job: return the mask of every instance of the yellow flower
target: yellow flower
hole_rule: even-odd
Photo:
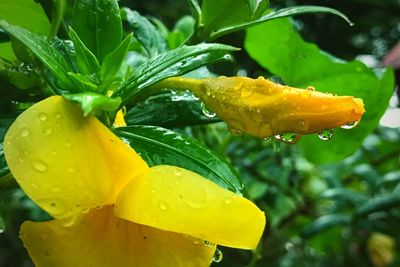
[[[25,222],[21,228],[21,238],[35,264],[40,267],[58,267],[85,266],[106,267],[111,266],[148,267],[161,266],[166,267],[209,266],[216,248],[215,244],[246,249],[252,249],[256,247],[265,225],[265,216],[254,204],[242,197],[220,187],[197,174],[181,168],[163,165],[149,168],[138,154],[93,117],[84,117],[79,107],[55,95],[36,104],[19,116],[7,133],[4,143],[5,157],[14,177],[29,197],[55,219],[47,222]]]
[[[204,102],[207,108],[214,112],[232,128],[259,137],[268,137],[274,135],[286,133],[308,134],[317,133],[323,130],[358,122],[365,111],[362,99],[346,96],[337,96],[316,91],[311,87],[307,89],[301,89],[277,84],[263,78],[254,79],[242,77],[224,77],[201,79],[192,79],[191,78],[170,78],[163,81],[157,86],[162,87],[190,90]]]

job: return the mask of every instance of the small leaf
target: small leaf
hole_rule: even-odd
[[[229,33],[233,32],[254,26],[265,22],[271,20],[303,14],[314,13],[328,13],[336,15],[343,19],[351,25],[354,25],[347,17],[347,16],[340,12],[332,8],[317,6],[293,6],[295,7],[290,7],[272,11],[256,19],[253,19],[242,23],[234,24],[216,30],[210,34],[210,40],[213,40]]]
[[[3,143],[1,141],[0,146],[0,178],[4,176],[10,172],[10,171],[6,162],[4,155],[3,147]]]
[[[112,79],[117,73],[120,69],[128,50],[130,44],[132,39],[132,34],[129,34],[119,45],[116,49],[106,56],[101,66],[100,73],[101,79],[107,81]]]
[[[304,228],[302,231],[302,235],[306,237],[309,237],[318,234],[323,231],[335,226],[340,226],[347,225],[351,222],[351,218],[349,215],[345,214],[329,214],[321,217],[317,219],[312,223]]]
[[[163,164],[167,164],[181,167],[196,172],[223,187],[237,193],[243,192],[243,185],[236,171],[225,161],[213,151],[205,147],[195,140],[172,131],[160,127],[150,126],[137,126],[118,128],[115,130],[116,134],[124,140],[144,158],[150,166]]]
[[[68,75],[74,80],[75,80],[78,85],[81,89],[81,91],[96,91],[98,87],[89,77],[80,73],[75,73],[69,72]]]
[[[348,201],[351,203],[356,204],[365,202],[368,198],[366,196],[358,192],[345,188],[332,188],[334,189],[329,189],[323,192],[321,196],[323,198],[338,200],[343,201]]]
[[[134,96],[139,94],[143,89],[169,77],[181,75],[205,65],[220,61],[232,59],[227,52],[238,50],[234,47],[220,44],[200,44],[193,46],[184,46],[161,54],[156,57],[145,62],[135,69],[134,69],[132,74],[122,87],[113,94],[121,97],[125,103]]]
[[[23,43],[45,64],[53,74],[62,84],[65,88],[63,89],[67,89],[75,90],[75,84],[68,75],[68,72],[73,71],[73,67],[69,64],[67,62],[66,58],[60,52],[47,42],[46,37],[38,35],[27,30],[9,24],[3,20],[0,20],[0,27],[6,31],[11,35]]]
[[[100,70],[100,66],[95,56],[84,44],[79,38],[75,31],[71,28],[69,28],[69,35],[71,39],[74,44],[74,46],[76,54],[76,58],[77,64],[81,73],[85,75],[89,75],[95,73],[96,73]]]
[[[135,36],[137,40],[141,43],[147,54],[151,58],[166,51],[167,47],[166,42],[161,32],[145,17],[140,15],[138,12],[130,10],[129,8],[122,8],[121,12],[123,19],[127,21]]]
[[[389,209],[396,208],[400,207],[400,195],[396,193],[392,193],[394,194],[379,196],[369,200],[364,204],[356,210],[356,215],[360,217],[364,217],[374,212],[389,210]]]
[[[81,107],[84,113],[84,116],[88,116],[90,113],[98,111],[116,111],[119,107],[121,103],[121,99],[119,97],[113,98],[91,92],[86,92],[84,93],[63,95],[66,99],[80,104]]]
[[[122,39],[122,25],[120,13],[117,0],[76,0],[75,3],[73,13],[73,27],[80,38],[83,42],[96,56],[100,63],[102,63],[103,59],[119,45]]]
[[[191,93],[177,94],[172,94],[169,90],[152,96],[142,102],[137,104],[126,113],[125,120],[128,125],[136,124],[161,126],[167,128],[180,127],[210,123],[219,121],[217,117],[210,118],[204,115],[200,105],[200,101],[196,100]]]

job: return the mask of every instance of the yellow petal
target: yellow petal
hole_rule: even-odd
[[[161,86],[191,90],[198,95],[210,110],[216,113],[218,117],[226,121],[232,129],[249,133],[255,136],[264,137],[285,133],[310,134],[337,127],[360,120],[365,110],[362,99],[346,96],[336,96],[311,90],[301,89],[276,84],[263,78],[253,79],[242,77],[220,77],[206,79],[170,78],[160,83]]]
[[[20,234],[26,248],[37,267],[204,267],[209,266],[215,251],[215,246],[205,246],[203,241],[188,236],[160,230],[114,217],[112,206],[106,206],[99,210],[93,210],[68,227],[64,226],[60,219],[47,222],[26,222],[22,225]]]
[[[124,143],[94,117],[83,117],[81,109],[76,105],[69,102],[58,96],[54,96],[37,103],[19,116],[9,129],[5,137],[4,148],[5,157],[13,175],[29,197],[50,214],[56,218],[63,217],[99,206],[114,203],[116,196],[129,180],[143,171],[148,167],[138,154]]]
[[[199,175],[184,169],[172,166],[161,165],[149,169],[141,179],[134,179],[125,187],[118,197],[115,207],[115,215],[134,222],[151,226],[164,230],[186,234],[218,244],[225,246],[249,249],[255,248],[262,234],[265,224],[265,215],[252,202],[240,196],[222,188]]]

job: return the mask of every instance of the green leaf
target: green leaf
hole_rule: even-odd
[[[10,24],[16,25],[42,35],[46,35],[49,33],[51,25],[45,13],[40,4],[34,1],[30,0],[0,0],[0,20],[2,19],[6,20]]]
[[[130,44],[132,39],[132,34],[129,34],[120,44],[117,48],[108,55],[105,58],[101,66],[100,73],[101,79],[107,81],[107,80],[111,80],[117,73],[120,69],[128,50]]]
[[[88,116],[90,113],[98,111],[116,111],[119,107],[121,103],[121,99],[117,97],[115,98],[108,97],[103,95],[91,92],[86,92],[84,93],[63,95],[67,100],[79,103],[84,113],[84,116]]]
[[[15,119],[16,118],[0,118],[0,177],[2,177],[10,172],[7,164],[5,160],[3,149],[3,140],[6,133],[9,127]]]
[[[75,84],[68,75],[68,72],[73,71],[73,67],[69,64],[64,56],[48,42],[44,36],[41,36],[19,27],[15,26],[9,24],[3,20],[0,20],[0,27],[27,46],[47,67],[65,88],[64,89],[68,88],[72,90],[75,89]]]
[[[85,45],[95,54],[100,63],[102,62],[104,58],[116,48],[120,43],[122,39],[122,25],[120,13],[117,0],[76,0],[75,3],[73,13],[73,27],[76,32]]]
[[[264,0],[246,0],[247,4],[251,14],[254,15],[256,12],[259,6],[263,1]],[[268,1],[267,2],[266,0],[267,4],[269,4]]]
[[[74,44],[74,46],[76,54],[76,61],[78,66],[81,73],[85,75],[88,75],[96,73],[100,70],[100,66],[98,61],[94,54],[89,50],[79,38],[75,31],[71,28],[69,28],[69,34],[70,38]]]
[[[254,12],[251,12],[248,6],[248,0],[221,0],[217,1],[213,0],[202,0],[202,10],[201,25],[199,25],[199,40],[207,40],[216,32],[227,27],[231,27],[234,25],[239,25],[253,20],[254,16],[253,17]],[[268,7],[268,1],[263,0],[259,3],[258,7],[257,14],[261,15]]]
[[[9,61],[13,61],[16,60],[16,56],[14,52],[12,47],[11,42],[3,42],[5,43],[0,43],[0,58],[1,58],[5,59]]]
[[[293,6],[295,7],[290,7],[272,11],[264,15],[261,14],[254,19],[235,24],[225,26],[215,31],[210,33],[209,39],[213,40],[226,34],[240,30],[263,23],[267,21],[296,15],[312,13],[328,13],[336,15],[343,19],[351,25],[353,24],[347,17],[347,16],[340,12],[332,8],[317,6]]]
[[[58,35],[57,34],[61,24],[65,12],[67,7],[67,0],[53,0],[52,14],[52,18],[51,29],[49,34],[49,38],[53,38]]]
[[[345,62],[322,51],[315,45],[304,41],[294,28],[288,19],[279,19],[248,29],[245,43],[245,47],[250,56],[272,73],[283,79],[287,85],[303,88],[311,85],[320,91],[343,95],[350,95],[364,99],[366,112],[357,127],[351,130],[335,129],[333,138],[328,142],[320,141],[317,136],[303,136],[299,143],[307,158],[315,163],[326,163],[340,160],[354,153],[360,146],[363,140],[377,125],[386,108],[393,91],[393,72],[387,69],[376,71],[369,69],[362,63],[358,61]]]
[[[178,93],[172,94],[169,90],[150,97],[143,102],[137,104],[126,113],[125,120],[128,125],[136,124],[161,126],[167,128],[180,127],[210,123],[219,121],[217,117],[209,118],[203,114],[200,104],[200,101],[196,100],[191,93],[177,94]]]
[[[379,196],[369,200],[356,210],[356,215],[360,217],[364,217],[374,212],[383,211],[388,210],[394,208],[399,208],[400,206],[400,195],[397,193],[387,195]]]
[[[168,46],[170,49],[174,49],[184,44],[190,39],[194,32],[195,22],[195,20],[190,16],[185,16],[178,20],[172,32],[169,33],[167,38],[168,42]]]
[[[148,56],[151,58],[166,51],[167,49],[166,41],[160,31],[145,17],[140,15],[138,12],[130,10],[129,8],[122,8],[121,10],[122,18],[127,21],[134,34],[136,38],[142,45]]]
[[[160,127],[150,126],[138,126],[119,128],[115,130],[116,134],[129,144],[134,149],[135,149],[150,166],[165,164],[177,166],[196,172],[223,187],[237,193],[243,192],[243,185],[237,173],[230,164],[225,161],[212,150],[205,147],[195,140],[172,131]]]
[[[124,103],[133,97],[137,95],[144,89],[164,79],[175,76],[181,75],[205,65],[224,60],[232,60],[228,52],[238,50],[234,47],[220,44],[200,44],[193,46],[184,46],[161,54],[154,58],[147,61],[134,69],[132,74],[122,87],[113,94],[119,96],[123,99]]]
[[[329,214],[321,217],[317,219],[309,225],[305,227],[302,231],[302,235],[306,237],[308,237],[319,234],[319,233],[332,227],[337,226],[348,225],[351,221],[351,216],[350,216],[346,214]]]
[[[3,143],[0,143],[0,178],[4,176],[10,172],[10,171],[6,162],[4,155],[3,147]]]
[[[96,91],[98,87],[97,84],[93,82],[90,78],[90,76],[84,75],[80,73],[74,73],[70,72],[67,74],[71,77],[70,78],[74,80],[81,90],[82,91]]]

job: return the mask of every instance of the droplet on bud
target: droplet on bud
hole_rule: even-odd
[[[341,126],[339,126],[343,129],[352,129],[356,127],[358,125],[359,121],[356,121],[352,122],[345,124]]]
[[[216,115],[217,114],[209,110],[206,106],[204,102],[201,102],[201,108],[204,115],[209,118],[214,118]]]
[[[318,133],[318,138],[321,140],[325,141],[329,141],[333,136],[333,130],[331,129],[325,129]]]

